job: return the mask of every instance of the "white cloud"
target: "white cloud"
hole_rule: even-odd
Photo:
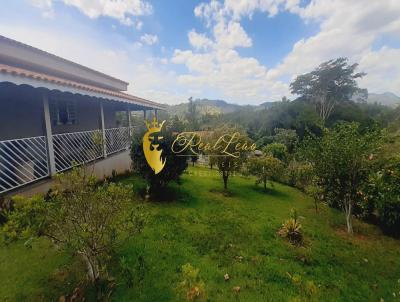
[[[136,67],[130,61],[131,70],[142,71],[142,75],[129,76],[140,91],[164,98],[178,100],[177,94],[172,87],[181,92],[196,91],[199,97],[208,97],[208,92],[220,98],[243,103],[278,99],[288,93],[288,83],[279,79],[290,79],[297,75],[311,70],[323,61],[342,56],[349,57],[350,61],[360,63],[359,70],[369,73],[358,83],[373,92],[391,91],[400,95],[400,49],[385,45],[386,40],[397,40],[400,34],[400,1],[396,0],[367,1],[363,0],[312,0],[305,6],[301,0],[212,0],[199,4],[194,10],[194,15],[205,23],[205,31],[193,30],[188,31],[189,49],[176,49],[168,60],[164,59],[155,60],[149,69],[139,60]],[[289,54],[274,66],[265,66],[255,58],[241,56],[238,47],[252,47],[254,39],[262,39],[262,37],[250,37],[241,24],[242,18],[251,18],[254,13],[260,12],[271,18],[283,11],[288,11],[299,16],[305,23],[313,23],[319,26],[319,32],[312,36],[301,39],[294,44]],[[90,17],[109,16],[141,31],[143,24],[137,17],[151,13],[153,8],[144,0],[99,0],[95,1],[71,0],[62,0],[68,4],[74,6]],[[142,45],[151,45],[158,42],[158,36],[145,34],[136,43],[128,45],[135,51],[142,52],[147,51]],[[164,68],[171,67],[171,64],[184,64],[188,71],[178,75],[158,69],[157,64]],[[52,0],[31,0],[34,5],[53,14]],[[77,54],[81,50],[77,48],[72,51]],[[267,56],[270,49],[264,49]],[[161,85],[153,84],[160,80]],[[111,74],[114,67],[110,65]]]
[[[227,49],[238,47],[252,47],[252,41],[240,24],[239,22],[230,21],[226,24],[224,21],[220,21],[215,25],[214,30],[214,35],[216,42],[220,47],[225,48],[229,48]]]
[[[129,26],[134,24],[130,16],[140,16],[152,14],[152,5],[144,0],[61,0],[67,5],[75,7],[90,18],[97,18],[101,16],[110,17],[119,20],[121,24]],[[55,0],[31,0],[32,4],[40,8],[45,12],[53,12],[52,3]]]
[[[143,26],[143,22],[139,20],[137,20],[135,26],[135,27],[139,32],[141,30]]]
[[[213,44],[213,42],[208,38],[207,38],[205,34],[200,34],[195,31],[196,30],[191,30],[188,35],[189,41],[192,47],[199,50],[203,49],[207,49],[211,47]]]
[[[52,0],[30,0],[31,4],[36,7],[42,10],[42,16],[45,18],[53,18],[54,16],[54,10],[52,4]]]
[[[374,44],[380,37],[400,37],[400,0],[385,0],[366,3],[364,0],[337,0],[333,1],[313,0],[306,6],[300,6],[301,0],[227,0],[223,2],[212,0],[206,3],[199,4],[194,11],[195,16],[205,21],[209,34],[191,31],[188,37],[193,50],[176,50],[171,61],[176,64],[184,64],[189,72],[179,77],[181,82],[197,89],[218,89],[223,97],[228,97],[240,101],[253,101],[288,93],[288,83],[280,82],[281,78],[292,79],[297,75],[311,70],[324,61],[342,56],[349,57],[350,61],[360,63],[359,69],[367,72],[367,76],[360,80],[360,86],[368,88],[372,91],[391,91],[400,94],[400,49],[384,47],[374,51]],[[242,58],[234,48],[241,47],[252,47],[252,41],[239,22],[244,17],[251,17],[256,11],[266,13],[270,18],[283,11],[288,11],[299,16],[307,23],[316,22],[320,27],[320,31],[313,36],[299,40],[294,44],[291,52],[275,66],[268,68],[260,63],[256,58]]]
[[[367,73],[367,76],[360,81],[360,85],[363,87],[367,87],[370,91],[380,93],[389,91],[400,95],[400,49],[395,49],[387,47],[383,47],[377,51],[372,51],[367,53],[360,59],[360,68]]]
[[[365,3],[364,0],[347,1],[343,0],[332,1],[314,0],[307,6],[303,8],[299,7],[292,9],[307,22],[319,20],[321,30],[315,35],[307,39],[303,39],[297,42],[281,64],[269,72],[269,78],[273,79],[286,75],[294,75],[306,72],[317,66],[320,62],[341,56],[349,57],[351,61],[360,63],[359,69],[367,72],[367,76],[359,83],[371,91],[388,90],[396,93],[400,93],[398,82],[400,75],[399,50],[386,47],[379,50],[373,50],[374,42],[385,35],[400,36],[400,1],[386,0]],[[388,69],[388,58],[393,59],[389,62],[392,68]]]
[[[202,3],[195,8],[194,14],[205,21],[206,26],[210,28],[209,35],[205,33],[199,33],[193,30],[189,32],[188,38],[193,50],[182,50],[176,49],[171,60],[175,64],[184,64],[188,70],[188,74],[181,74],[178,78],[180,83],[195,91],[213,91],[222,98],[227,98],[231,101],[246,103],[258,103],[270,98],[278,99],[282,95],[288,92],[287,84],[277,81],[269,81],[267,77],[268,73],[266,67],[259,63],[257,59],[250,57],[241,57],[235,48],[252,46],[252,40],[241,25],[239,21],[234,18],[229,8],[221,2],[212,0],[208,3]]]
[[[145,34],[140,37],[141,42],[142,42],[148,45],[152,45],[158,43],[158,37],[157,35]]]

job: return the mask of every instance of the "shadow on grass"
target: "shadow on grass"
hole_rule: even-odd
[[[157,191],[152,193],[149,197],[148,201],[158,203],[177,203],[183,205],[192,205],[196,204],[198,200],[197,197],[190,193],[183,185],[183,181],[182,180],[178,182],[171,182],[165,187],[157,189]],[[147,183],[143,182],[139,185],[134,186],[133,190],[141,199],[146,200],[146,184]]]
[[[253,191],[263,195],[265,196],[274,197],[286,200],[287,200],[289,196],[290,195],[280,189],[279,191],[276,185],[272,187],[270,186],[267,187],[267,189],[264,189],[263,186],[259,186],[252,184],[254,185],[247,185],[246,188]]]

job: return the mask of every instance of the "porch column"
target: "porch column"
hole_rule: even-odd
[[[103,157],[106,158],[107,156],[107,149],[106,138],[105,127],[104,116],[103,103],[104,102],[100,101],[100,108],[101,126],[102,135],[103,149]]]
[[[155,116],[158,121],[158,111],[159,110],[155,109]]]
[[[128,130],[129,136],[130,138],[132,135],[132,131],[131,126],[132,128],[131,121],[131,112],[129,108],[128,107],[126,113],[127,111]]]
[[[144,120],[146,120],[146,110],[143,110],[144,116]]]
[[[48,98],[47,94],[43,94],[43,103],[44,113],[45,125],[47,144],[48,161],[49,165],[49,170],[50,176],[52,176],[56,174],[55,158],[54,151],[51,122],[49,106]]]

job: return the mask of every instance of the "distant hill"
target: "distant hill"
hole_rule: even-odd
[[[377,103],[382,105],[391,107],[395,107],[400,104],[400,97],[390,92],[386,92],[381,94],[371,93],[368,94],[368,98],[367,102],[370,103]]]
[[[245,109],[256,110],[267,109],[273,106],[274,102],[265,102],[259,105],[241,105],[229,103],[223,100],[197,99],[194,101],[197,107],[196,108],[200,115],[205,115],[207,114],[212,115],[216,115],[230,113],[240,110]],[[174,115],[183,116],[187,113],[188,107],[188,103],[182,103],[175,105],[170,105],[167,110],[170,114]]]
[[[274,101],[268,101],[264,102],[259,105],[241,105],[229,103],[223,100],[197,99],[194,101],[197,106],[197,112],[201,115],[217,115],[231,113],[240,110],[253,110],[255,111],[272,108],[278,102]],[[400,104],[400,97],[390,92],[386,92],[381,94],[369,93],[367,102],[372,104],[374,103],[378,103],[385,106],[395,107]],[[169,105],[167,111],[172,115],[177,115],[180,117],[184,117],[188,110],[188,102],[175,105]]]

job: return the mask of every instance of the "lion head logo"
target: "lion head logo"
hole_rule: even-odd
[[[156,174],[162,171],[165,165],[166,160],[161,158],[161,153],[162,155],[163,149],[159,150],[159,142],[164,138],[160,134],[163,124],[164,126],[165,120],[160,124],[158,124],[157,120],[154,116],[151,126],[147,121],[145,121],[148,131],[144,134],[143,139],[143,149],[146,160],[149,165]]]

